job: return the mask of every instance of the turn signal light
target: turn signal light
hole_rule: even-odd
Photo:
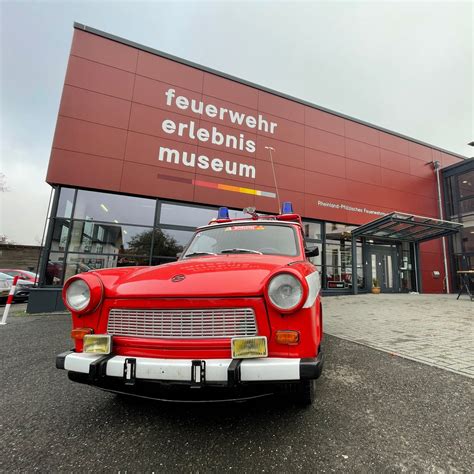
[[[297,331],[285,330],[283,331],[276,331],[276,342],[280,344],[293,345],[298,344],[299,342],[299,332]]]
[[[71,338],[77,340],[83,340],[84,336],[87,335],[91,334],[94,332],[92,328],[76,328],[71,331]]]

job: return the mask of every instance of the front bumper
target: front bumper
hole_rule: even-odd
[[[310,379],[316,379],[320,376],[323,365],[323,357],[321,352],[316,358],[267,358],[238,360],[234,359],[208,359],[204,360],[178,359],[162,359],[138,357],[127,357],[110,354],[105,356],[68,351],[57,356],[56,363],[56,368],[68,370],[70,379],[80,382],[86,383],[114,391],[122,391],[121,387],[127,390],[131,387],[144,386],[150,383],[173,384],[185,385],[193,387],[208,387],[217,386],[231,388],[247,385],[292,383]]]

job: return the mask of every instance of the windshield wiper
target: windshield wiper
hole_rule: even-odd
[[[225,249],[220,252],[220,254],[229,254],[246,253],[257,254],[262,255],[262,252],[254,250],[248,249],[237,248],[234,248],[230,249]]]
[[[187,254],[183,257],[186,258],[199,256],[212,255],[214,256],[218,254],[215,253],[209,252],[192,252],[194,253]]]

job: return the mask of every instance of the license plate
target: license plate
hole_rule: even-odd
[[[250,337],[234,338],[231,340],[232,358],[237,359],[249,358],[253,358],[268,357],[267,339],[264,335],[260,337]]]

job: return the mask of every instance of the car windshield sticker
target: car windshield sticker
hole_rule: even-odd
[[[235,226],[227,227],[226,226],[225,231],[239,231],[258,230],[264,230],[265,228],[264,226],[260,225],[248,225],[246,226]]]

